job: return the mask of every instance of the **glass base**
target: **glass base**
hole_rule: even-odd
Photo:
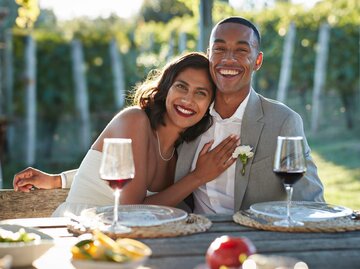
[[[304,225],[304,223],[300,221],[292,220],[294,219],[282,219],[284,220],[275,221],[273,224],[276,226],[285,227],[302,226]]]
[[[118,224],[115,225],[113,224],[110,225],[104,225],[101,227],[100,228],[101,231],[106,232],[114,233],[116,234],[129,233],[133,230],[129,227]]]

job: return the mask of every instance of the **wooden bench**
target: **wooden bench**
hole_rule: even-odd
[[[21,218],[44,217],[50,217],[53,212],[61,203],[65,201],[69,191],[69,189],[36,190],[29,192],[30,193],[16,192],[11,189],[0,189],[0,220],[7,219]]]

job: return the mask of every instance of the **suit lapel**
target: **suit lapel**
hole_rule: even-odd
[[[176,181],[188,174],[191,170],[191,166],[201,137],[200,135],[197,139],[189,143],[183,143],[178,150],[178,158],[176,166],[175,175],[175,181]]]
[[[240,141],[241,145],[248,145],[252,147],[255,155],[260,135],[264,124],[261,120],[263,116],[263,111],[260,99],[257,93],[252,89],[251,90],[248,103],[246,107],[242,123]],[[245,173],[244,177],[241,173],[242,165],[241,160],[237,160],[235,174],[235,182],[234,195],[235,201],[234,210],[235,212],[239,210],[241,206],[247,187],[249,179],[251,167],[254,157],[249,159],[247,164],[245,168]]]
[[[189,143],[185,143],[185,142],[179,147],[178,152],[178,158],[175,171],[175,182],[177,181],[186,175],[191,171],[191,166],[197,149],[198,145],[200,142],[201,137],[200,135],[197,139]],[[194,203],[193,196],[192,194],[183,200],[188,208],[186,210],[190,211],[191,213],[194,209]]]

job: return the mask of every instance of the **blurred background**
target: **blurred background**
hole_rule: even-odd
[[[14,174],[30,165],[50,173],[57,173],[70,168],[76,168],[92,143],[114,114],[127,105],[134,85],[145,79],[148,71],[162,66],[171,58],[188,51],[206,51],[210,29],[219,20],[233,15],[246,17],[258,26],[262,35],[263,67],[255,74],[253,87],[264,96],[282,101],[299,113],[303,118],[307,136],[325,188],[325,197],[328,202],[360,209],[360,6],[357,0],[331,0],[307,1],[265,0],[260,1],[240,0],[110,0],[95,1],[74,0],[0,0],[0,188],[11,188]]]

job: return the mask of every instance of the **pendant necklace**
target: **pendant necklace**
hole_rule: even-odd
[[[158,145],[158,148],[159,154],[162,160],[168,162],[166,161],[170,161],[173,158],[175,150],[175,146],[173,149],[171,156],[168,158],[163,157],[162,153],[161,152],[160,142],[157,130],[156,133]]]

